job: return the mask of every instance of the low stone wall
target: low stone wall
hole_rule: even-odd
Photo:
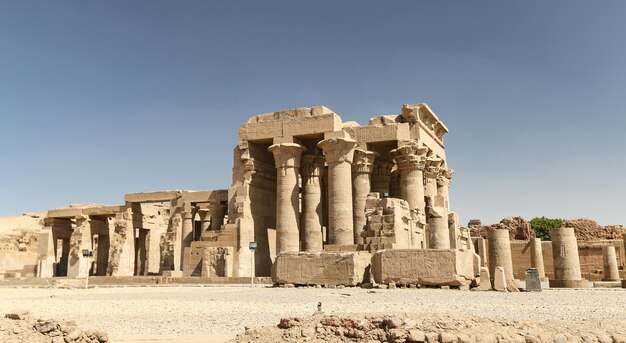
[[[333,285],[356,286],[362,283],[370,281],[370,273],[371,253],[367,252],[337,253],[330,253],[326,252],[314,253],[298,252],[300,253],[282,253],[278,255],[272,269],[272,279],[274,283],[281,284],[308,285]]]
[[[372,259],[372,274],[376,283],[387,284],[392,283],[405,285],[468,286],[474,278],[474,254],[468,250],[454,250],[450,249],[432,250],[397,249],[378,251]]]

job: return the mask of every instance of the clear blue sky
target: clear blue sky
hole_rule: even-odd
[[[233,150],[238,126],[254,114],[295,107],[325,105],[348,120],[365,124],[372,115],[398,113],[403,103],[427,102],[452,131],[446,137],[449,165],[456,170],[451,189],[451,206],[460,213],[463,224],[475,217],[491,224],[508,215],[594,218],[602,224],[626,223],[625,101],[626,93],[626,2],[546,1],[405,1],[382,2],[354,1],[222,1],[7,1],[0,1],[0,216],[45,210],[71,203],[121,203],[124,193],[168,189],[216,189],[230,186]]]

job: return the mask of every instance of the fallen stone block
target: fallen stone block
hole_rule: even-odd
[[[372,255],[368,252],[334,253],[321,252],[319,253],[295,252],[293,253],[282,253],[277,256],[272,268],[272,282],[279,284],[310,285],[324,284],[331,286],[343,285],[346,286],[355,286],[364,282],[369,282],[369,269]]]
[[[436,249],[423,250],[413,249],[394,249],[378,251],[372,259],[372,273],[376,283],[387,284],[417,284],[425,286],[468,286],[474,278],[474,255],[470,250]]]

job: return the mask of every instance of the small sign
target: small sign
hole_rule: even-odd
[[[92,257],[93,255],[93,251],[87,249],[83,249],[82,252],[83,257]]]
[[[252,241],[254,242],[250,242],[249,245],[249,249],[253,251],[257,249],[257,245],[258,246],[256,241]]]

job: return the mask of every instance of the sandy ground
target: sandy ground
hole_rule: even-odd
[[[246,326],[276,325],[283,316],[308,316],[316,311],[318,302],[322,302],[322,310],[327,314],[362,313],[414,313],[449,314],[520,320],[581,320],[626,319],[626,289],[566,290],[551,290],[540,293],[510,293],[425,289],[413,289],[371,290],[356,288],[332,289],[300,288],[290,289],[261,286],[176,286],[172,287],[133,287],[78,289],[0,288],[0,314],[21,308],[29,310],[33,316],[76,321],[82,329],[107,330],[113,342],[162,342],[166,341],[187,342],[203,341],[222,342],[242,332]]]

